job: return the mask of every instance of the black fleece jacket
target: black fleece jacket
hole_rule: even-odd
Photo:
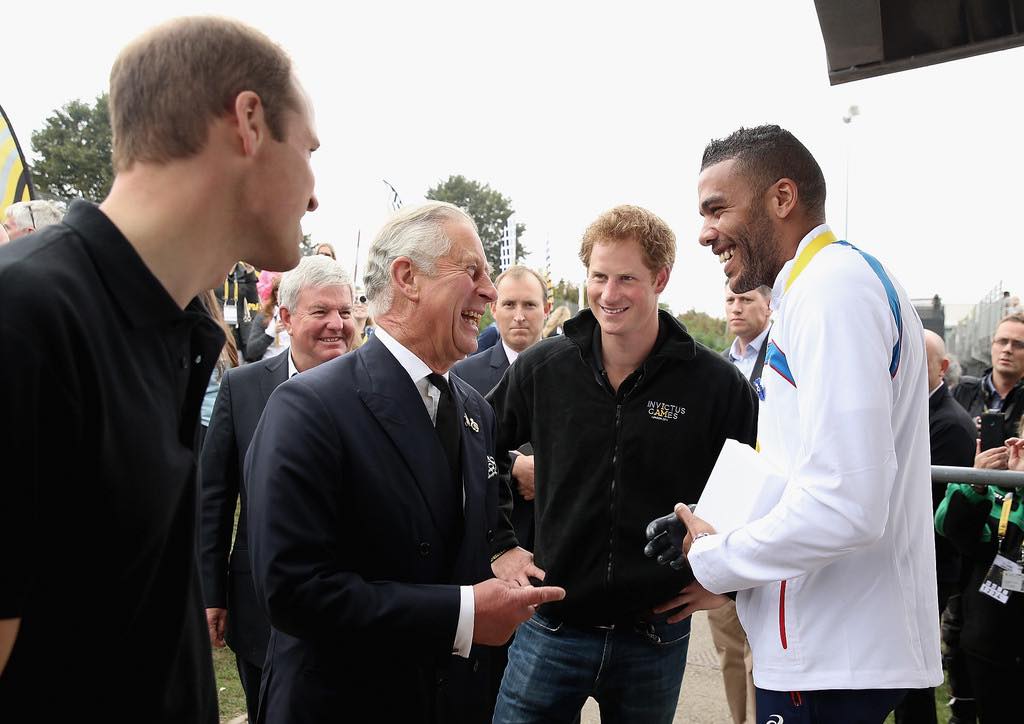
[[[643,556],[646,523],[670,512],[676,502],[697,502],[726,437],[753,445],[756,431],[757,400],[752,388],[730,362],[693,340],[680,322],[665,312],[659,312],[659,338],[645,362],[613,392],[602,371],[599,327],[593,314],[586,309],[564,325],[565,335],[540,341],[522,354],[488,397],[496,411],[499,472],[508,479],[507,451],[532,442],[535,455],[535,561],[547,574],[546,582],[566,588],[565,600],[545,606],[546,615],[585,626],[618,623],[648,615],[652,607],[672,597],[694,578],[689,570],[676,572]],[[499,486],[506,515],[492,545],[495,554],[517,544],[507,513],[511,505],[509,487]]]

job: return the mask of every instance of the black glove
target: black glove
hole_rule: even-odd
[[[683,540],[687,532],[686,528],[674,512],[656,519],[649,523],[646,529],[646,536],[648,540],[644,552],[647,557],[656,558],[657,562],[663,565],[667,563],[671,568],[678,571],[688,568],[688,563],[682,549]]]

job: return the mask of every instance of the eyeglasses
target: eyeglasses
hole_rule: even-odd
[[[1024,351],[1024,340],[1014,339],[1002,337],[992,339],[992,346],[1001,348],[1010,345],[1013,351],[1017,352]]]

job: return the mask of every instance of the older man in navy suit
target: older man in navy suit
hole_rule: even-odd
[[[211,644],[217,648],[227,645],[234,651],[250,721],[256,722],[258,694],[271,626],[257,601],[253,587],[247,543],[247,489],[242,473],[245,456],[261,415],[273,390],[288,378],[348,352],[354,340],[353,295],[351,279],[341,264],[326,256],[304,257],[297,268],[284,274],[279,288],[280,318],[292,341],[287,353],[228,371],[220,388],[200,459],[201,503],[199,552],[204,600]],[[239,500],[237,531],[232,544],[236,505]]]
[[[551,306],[547,299],[545,282],[536,271],[521,265],[514,265],[499,275],[495,281],[497,299],[491,309],[501,338],[488,350],[481,351],[456,364],[451,370],[484,396],[496,386],[508,368],[521,353],[541,339],[545,317],[550,311]],[[512,452],[511,487],[513,494],[512,521],[518,540],[528,551],[533,549],[534,462],[532,445],[528,443]]]
[[[493,412],[478,393],[448,371],[455,362],[476,349],[477,326],[486,304],[496,298],[483,249],[473,220],[455,206],[436,202],[401,211],[384,226],[370,248],[365,287],[378,328],[371,340],[354,352],[286,382],[272,394],[248,454],[250,546],[255,586],[273,625],[261,690],[260,722],[332,722],[355,710],[374,720],[431,724],[490,721],[487,656],[479,656],[476,645],[502,644],[538,604],[565,596],[562,588],[529,586],[529,578],[543,579],[545,573],[530,562],[503,571],[510,581],[492,577],[489,553],[499,514]]]

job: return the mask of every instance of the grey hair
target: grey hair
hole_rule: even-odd
[[[301,258],[296,267],[282,275],[278,293],[279,306],[294,311],[299,295],[304,289],[331,286],[348,286],[351,292],[353,286],[351,278],[340,262],[323,255],[313,255]]]
[[[452,243],[445,232],[444,227],[447,222],[467,222],[476,233],[477,227],[473,219],[464,211],[453,204],[437,201],[432,201],[422,205],[401,209],[387,221],[378,233],[369,250],[363,286],[369,302],[369,313],[376,318],[390,310],[393,300],[390,271],[393,262],[400,257],[408,257],[414,265],[428,275],[434,274],[437,260],[450,251]]]
[[[64,205],[59,202],[47,200],[33,200],[17,202],[7,207],[4,212],[5,216],[10,216],[19,229],[29,227],[38,230],[50,225],[60,223],[65,213]]]

